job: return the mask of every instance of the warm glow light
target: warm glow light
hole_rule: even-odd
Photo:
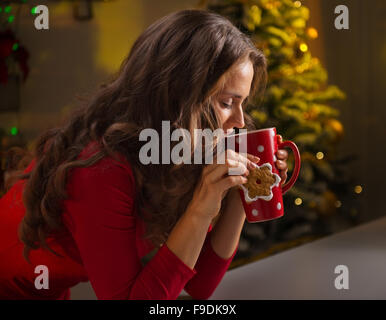
[[[316,29],[312,27],[308,28],[307,32],[309,36],[313,39],[317,38],[318,37],[318,33]]]
[[[302,203],[302,199],[300,198],[296,198],[294,202],[295,202],[296,205],[301,205]]]
[[[358,194],[362,192],[362,187],[359,185],[357,185],[357,187],[356,185],[354,189],[355,193],[357,193]]]
[[[308,49],[308,48],[307,44],[303,43],[301,44],[300,44],[299,48],[302,52],[306,52]]]
[[[18,131],[17,127],[12,127],[11,130],[11,135],[17,135]]]
[[[130,50],[132,45],[145,28],[147,7],[145,6],[144,1],[115,1],[115,3],[103,2],[95,4],[95,18],[92,23],[96,30],[93,42],[93,56],[89,58],[93,60],[93,66],[98,70],[108,73],[113,73],[118,69],[123,59]]]
[[[299,7],[301,6],[301,2],[299,1],[295,1],[294,4],[294,6],[298,8]]]
[[[338,208],[340,208],[342,205],[341,201],[337,200],[335,203],[335,206]]]
[[[319,152],[316,154],[316,158],[319,160],[323,159],[324,157],[324,156],[323,152]]]

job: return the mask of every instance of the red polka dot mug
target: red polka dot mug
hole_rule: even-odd
[[[234,145],[236,152],[246,152],[261,158],[257,165],[262,174],[261,181],[256,178],[256,186],[253,181],[252,185],[248,190],[244,185],[240,185],[240,195],[245,211],[247,221],[251,223],[270,220],[282,217],[284,213],[283,196],[294,184],[298,177],[301,163],[300,154],[296,144],[291,141],[287,141],[279,142],[275,127],[263,129],[227,136],[227,145]],[[294,155],[294,168],[291,177],[288,182],[282,185],[278,170],[275,164],[277,160],[275,155],[278,150],[286,147],[290,148]],[[258,188],[258,192],[253,191],[254,187]]]

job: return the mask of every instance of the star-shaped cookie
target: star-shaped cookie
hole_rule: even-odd
[[[271,200],[273,196],[272,189],[273,187],[278,186],[281,180],[280,176],[277,174],[272,172],[272,167],[270,163],[265,163],[264,165],[258,166],[254,169],[250,171],[249,175],[247,176],[248,182],[240,186],[244,192],[245,197],[245,201],[249,203],[255,201],[260,198],[267,201]]]

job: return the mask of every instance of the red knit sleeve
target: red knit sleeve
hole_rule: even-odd
[[[214,250],[211,244],[211,229],[208,233],[199,257],[195,266],[196,275],[189,280],[185,287],[185,291],[194,299],[208,299],[213,293],[222,279],[226,272],[237,251],[238,245],[230,258],[224,259],[219,256]]]
[[[135,194],[134,178],[130,168],[123,165],[107,156],[93,166],[85,168],[74,168],[70,176],[68,185],[69,197],[65,202],[64,221],[71,233],[76,243],[91,284],[98,299],[176,299],[186,284],[197,273],[186,265],[164,244],[150,261],[143,267],[137,253],[136,246],[136,221],[133,203]]]

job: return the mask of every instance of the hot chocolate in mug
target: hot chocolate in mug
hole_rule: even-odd
[[[260,160],[257,164],[257,170],[250,171],[249,183],[244,185],[240,185],[240,194],[246,215],[247,221],[252,223],[270,220],[282,217],[284,213],[283,196],[294,184],[298,177],[301,163],[299,150],[293,141],[287,141],[279,142],[275,127],[274,127],[226,136],[227,144],[235,147],[235,151],[240,152],[245,151],[260,158]],[[275,155],[278,150],[286,147],[290,148],[294,154],[295,163],[293,172],[288,182],[283,185],[280,184],[281,179],[278,170],[274,164],[277,160]]]

